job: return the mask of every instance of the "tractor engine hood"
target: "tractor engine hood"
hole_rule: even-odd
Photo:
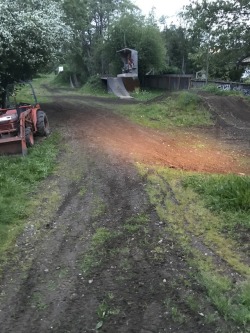
[[[15,109],[11,110],[8,110],[7,112],[0,116],[0,124],[3,123],[16,121],[18,118],[18,117],[17,113]]]

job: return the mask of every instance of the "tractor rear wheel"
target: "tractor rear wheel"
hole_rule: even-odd
[[[28,147],[32,147],[34,144],[34,137],[32,129],[30,127],[26,127],[25,130],[25,136],[26,146]]]
[[[44,111],[40,110],[38,110],[37,113],[37,134],[41,136],[48,136],[50,132],[48,119],[46,113]]]

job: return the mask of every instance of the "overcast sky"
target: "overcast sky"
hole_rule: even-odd
[[[158,18],[163,15],[167,17],[169,17],[168,22],[170,23],[172,20],[175,24],[176,23],[176,19],[175,15],[180,11],[181,11],[183,6],[189,4],[191,0],[134,0],[133,3],[139,7],[142,11],[144,15],[147,15],[153,7],[157,8],[155,10],[157,18]]]

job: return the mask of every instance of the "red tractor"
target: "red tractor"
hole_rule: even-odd
[[[0,108],[0,154],[18,154],[27,155],[27,147],[32,147],[34,144],[34,135],[43,136],[48,136],[50,131],[49,124],[47,116],[45,112],[41,110],[40,106],[37,101],[32,85],[30,84],[35,101],[34,105],[27,103],[20,103],[15,105],[15,107]]]

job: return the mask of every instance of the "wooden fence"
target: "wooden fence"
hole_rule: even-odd
[[[246,95],[250,95],[250,84],[246,84],[239,82],[235,82],[216,80],[210,80],[208,81],[204,80],[200,80],[194,79],[194,75],[180,75],[170,74],[168,75],[148,75],[144,77],[142,84],[143,88],[157,89],[170,91],[181,90],[187,90],[192,88],[197,89],[201,88],[207,84],[211,84],[216,85],[219,89],[223,90],[227,90],[242,91]]]
[[[148,75],[144,77],[143,87],[153,89],[159,89],[172,91],[177,90],[183,90],[188,89],[190,88],[191,80],[193,77],[193,75],[182,75],[170,74],[168,75]]]

